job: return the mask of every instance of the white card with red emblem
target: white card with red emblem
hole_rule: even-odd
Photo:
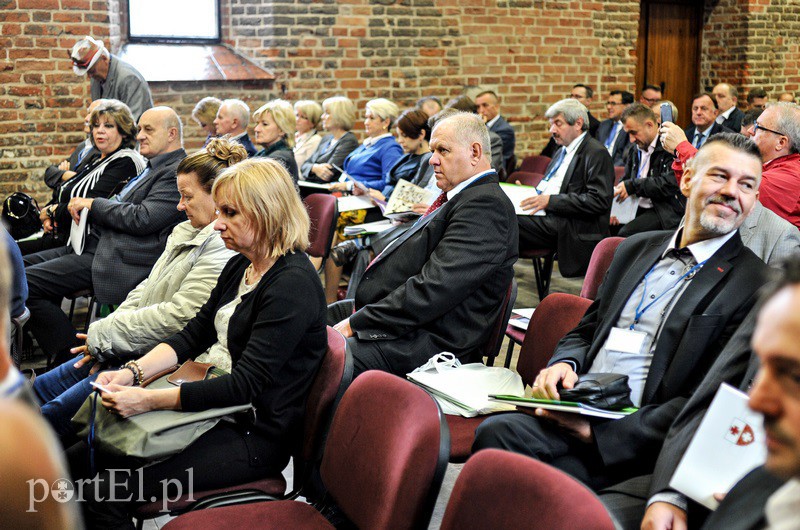
[[[748,395],[724,383],[718,391],[680,463],[670,483],[671,487],[712,510],[716,509],[719,503],[712,497],[716,493],[726,493],[748,472],[766,461],[765,435],[763,429],[763,417],[748,408]]]

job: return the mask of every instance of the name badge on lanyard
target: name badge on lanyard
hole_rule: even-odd
[[[637,354],[641,353],[648,335],[644,331],[639,331],[615,327],[611,329],[605,345],[605,350],[631,354]]]

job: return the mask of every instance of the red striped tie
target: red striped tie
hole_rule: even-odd
[[[429,215],[443,205],[448,199],[447,192],[442,192],[434,201],[430,206],[426,212],[425,216]]]

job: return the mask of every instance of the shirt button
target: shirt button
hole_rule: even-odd
[[[676,274],[675,271],[670,271],[670,275],[674,275]]]
[[[653,294],[651,294],[650,297],[651,299],[655,299],[655,295]]]

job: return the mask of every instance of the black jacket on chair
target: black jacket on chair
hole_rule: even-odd
[[[332,146],[333,135],[328,135],[324,136],[316,150],[302,166],[300,170],[300,179],[320,183],[325,182],[312,173],[311,169],[314,164],[325,164],[327,163],[342,167],[347,156],[358,147],[358,140],[352,132],[347,132]],[[336,174],[333,181],[339,176]]]

